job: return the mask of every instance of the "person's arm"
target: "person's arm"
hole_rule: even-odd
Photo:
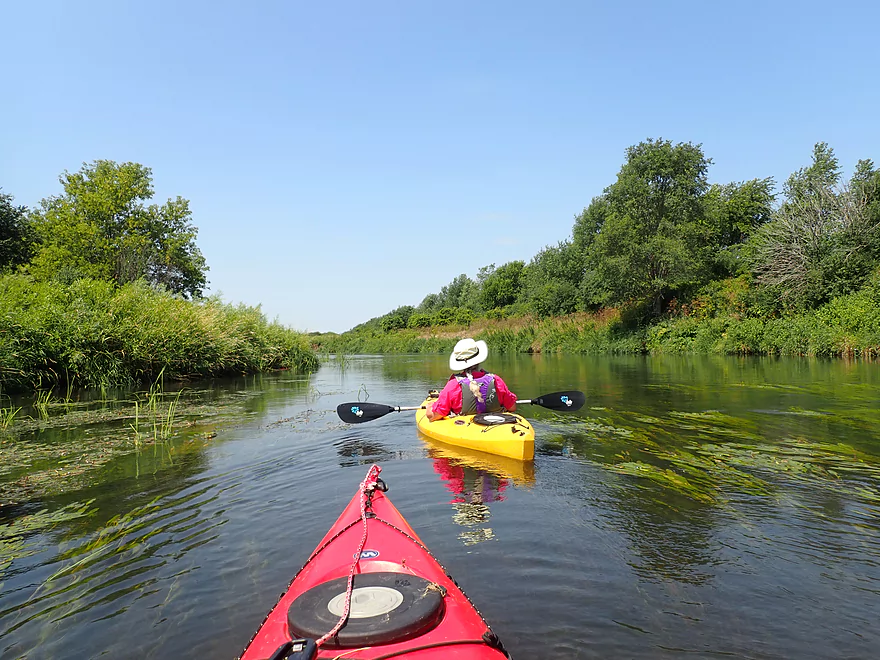
[[[447,416],[452,408],[453,403],[452,398],[453,390],[459,387],[457,382],[452,378],[446,385],[436,400],[432,403],[427,404],[426,411],[426,416],[429,421],[434,421]]]
[[[495,375],[495,385],[500,404],[502,405],[504,409],[510,412],[514,412],[516,409],[516,395],[510,391],[506,384],[500,376]]]

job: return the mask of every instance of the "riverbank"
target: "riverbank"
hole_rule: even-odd
[[[874,359],[880,356],[880,284],[873,282],[858,292],[838,297],[818,308],[800,313],[765,318],[746,310],[728,289],[696,300],[649,325],[640,325],[629,317],[628,310],[606,309],[594,314],[580,313],[543,319],[527,316],[498,319],[477,319],[468,324],[435,326],[426,328],[385,331],[378,325],[367,324],[346,333],[311,336],[313,345],[320,351],[331,353],[447,353],[460,337],[470,336],[487,341],[493,351],[503,353],[624,354],[702,354],[830,357]]]
[[[141,281],[117,287],[112,282],[84,279],[65,285],[54,281],[40,282],[23,275],[0,276],[0,387],[3,393],[60,388],[91,388],[130,387],[155,380],[161,372],[169,381],[246,374],[284,368],[306,373],[318,369],[318,359],[304,335],[277,323],[268,321],[258,307],[226,304],[216,297],[191,301],[150,286]]]

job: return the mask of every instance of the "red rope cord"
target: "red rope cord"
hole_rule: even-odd
[[[360,510],[363,529],[362,537],[349,573],[344,608],[342,615],[333,629],[316,641],[316,646],[320,647],[329,639],[336,635],[346,622],[350,612],[350,607],[353,588],[353,580],[367,537],[366,494],[376,488],[378,477],[382,468],[373,463],[360,486]]]

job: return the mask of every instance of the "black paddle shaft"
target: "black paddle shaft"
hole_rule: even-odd
[[[561,411],[572,411],[580,409],[584,404],[586,399],[584,393],[580,391],[562,391],[543,395],[534,399],[517,401],[517,403],[526,403],[538,405],[552,410]]]
[[[392,412],[397,412],[407,410],[416,410],[424,407],[408,407],[392,406],[384,404],[365,402],[350,402],[337,405],[337,414],[343,422],[354,424],[366,422],[374,420],[384,416]]]

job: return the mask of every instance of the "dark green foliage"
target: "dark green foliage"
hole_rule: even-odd
[[[576,217],[572,231],[574,249],[582,256],[587,254],[602,228],[610,210],[607,194],[592,199],[591,204]]]
[[[186,296],[199,297],[206,284],[207,265],[195,242],[197,230],[192,224],[188,201],[180,197],[160,205],[144,205],[153,195],[151,169],[138,164],[99,160],[83,166],[78,173],[65,172],[60,178],[64,194],[42,200],[40,211],[34,213],[34,225],[41,242],[28,270],[40,280],[54,279],[69,283],[82,277],[112,281],[120,285],[140,279]]]
[[[432,312],[440,306],[441,302],[441,298],[439,294],[431,293],[424,298],[417,308],[419,312]]]
[[[745,249],[745,243],[756,229],[766,224],[772,216],[775,197],[773,191],[774,183],[771,177],[738,183],[711,186],[704,199],[706,219],[710,233],[709,239],[714,253],[710,255],[711,267],[714,277],[728,277],[748,272],[750,265],[749,255]]]
[[[513,304],[521,293],[523,271],[525,267],[524,261],[512,261],[490,271],[482,282],[481,297],[481,304],[484,309],[502,308]]]
[[[432,319],[432,325],[438,325],[443,326],[452,324],[455,320],[456,314],[456,310],[450,307],[443,307],[435,312]]]
[[[573,244],[564,240],[556,246],[546,247],[535,256],[523,273],[522,280],[522,298],[528,309],[540,317],[565,315],[575,311],[580,307],[579,298],[579,286],[583,278],[582,260]]]
[[[32,224],[28,218],[27,209],[23,206],[15,206],[13,196],[0,192],[0,272],[9,271],[27,263],[31,258],[36,246],[37,237]]]
[[[380,318],[379,323],[381,328],[386,332],[390,332],[408,327],[409,320],[415,311],[415,308],[411,306],[403,306],[394,310],[385,316]]]
[[[674,292],[698,282],[704,275],[709,245],[709,233],[703,218],[703,197],[708,189],[707,174],[709,162],[698,145],[687,143],[674,144],[664,140],[649,140],[627,149],[627,161],[621,169],[616,182],[605,191],[607,208],[602,226],[589,249],[601,284],[607,291],[606,303],[619,304],[635,299],[650,301],[653,315],[658,316]]]
[[[839,184],[842,175],[834,151],[823,142],[814,147],[812,165],[793,174],[784,186],[786,199],[769,222],[755,232],[750,248],[753,265],[759,284],[768,289],[771,296],[779,299],[783,309],[802,310],[814,308],[842,295],[852,293],[864,284],[880,260],[880,200],[880,174],[874,170],[871,161],[860,161],[850,184]]]
[[[475,320],[476,314],[468,308],[460,308],[455,311],[454,324],[461,325],[467,327]]]
[[[430,327],[433,320],[433,315],[420,312],[415,312],[410,317],[407,324],[407,328],[417,328]]]

